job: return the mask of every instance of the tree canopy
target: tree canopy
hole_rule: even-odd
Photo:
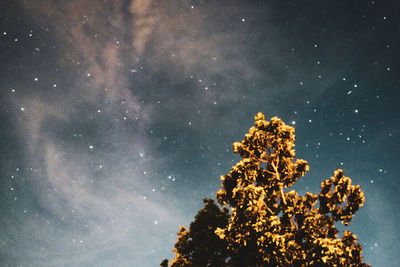
[[[335,171],[333,176],[321,183],[321,192],[317,195],[308,192],[302,197],[294,190],[287,190],[310,169],[306,160],[295,159],[294,140],[294,128],[285,124],[276,116],[267,122],[261,112],[255,116],[255,126],[250,128],[243,141],[233,143],[233,150],[241,156],[241,161],[231,168],[229,173],[221,176],[222,187],[216,194],[217,201],[225,208],[221,209],[211,199],[204,199],[205,207],[199,211],[188,231],[182,226],[178,233],[178,239],[174,249],[175,257],[170,263],[171,267],[186,266],[312,266],[369,266],[363,262],[361,245],[357,243],[357,237],[350,231],[339,232],[334,223],[339,221],[348,226],[354,215],[364,202],[364,195],[358,185],[352,185],[351,179],[345,176],[343,170],[339,169]],[[161,266],[168,266],[168,261],[164,260]]]

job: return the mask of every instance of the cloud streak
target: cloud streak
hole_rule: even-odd
[[[75,81],[68,81],[68,87],[57,91],[37,93],[33,96],[15,97],[16,113],[21,104],[25,109],[17,126],[27,148],[26,153],[28,164],[38,171],[29,177],[37,207],[35,222],[21,225],[24,235],[15,233],[17,241],[28,244],[22,250],[27,256],[25,262],[21,254],[14,254],[21,264],[78,265],[98,263],[143,266],[147,265],[154,254],[166,250],[162,244],[172,239],[165,232],[174,233],[177,225],[185,221],[185,216],[172,208],[174,201],[169,195],[153,190],[152,178],[147,178],[165,166],[166,159],[158,154],[147,136],[149,126],[159,120],[154,105],[140,100],[160,84],[150,78],[168,70],[167,84],[174,86],[190,79],[197,80],[193,88],[185,88],[186,94],[171,92],[171,96],[162,100],[166,108],[177,106],[181,110],[201,107],[207,112],[214,101],[229,103],[239,96],[235,88],[239,82],[247,82],[259,76],[257,68],[251,65],[244,52],[244,44],[237,43],[241,36],[235,32],[218,32],[213,27],[213,22],[204,21],[207,11],[200,8],[192,10],[186,1],[178,1],[173,5],[145,0],[96,2],[90,1],[74,1],[62,2],[49,0],[40,6],[32,1],[22,1],[27,14],[38,26],[47,27],[55,39],[59,55],[52,63],[65,71],[69,70]],[[211,89],[196,102],[186,100],[185,95],[199,94],[206,86]],[[186,121],[185,112],[179,112],[183,116],[170,119]],[[218,82],[224,85],[211,90],[212,86],[217,87]]]

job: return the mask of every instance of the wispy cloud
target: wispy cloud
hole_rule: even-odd
[[[184,88],[189,95],[196,90],[211,90],[196,101],[185,102],[184,95],[171,92],[171,97],[162,100],[164,105],[177,106],[183,110],[193,106],[206,107],[214,102],[229,102],[238,97],[236,86],[241,82],[248,82],[259,75],[258,70],[248,60],[239,34],[235,32],[219,32],[214,29],[212,22],[206,22],[207,10],[192,9],[186,1],[178,1],[172,5],[166,3],[145,0],[123,1],[69,1],[61,2],[48,0],[40,4],[30,1],[23,1],[28,16],[39,25],[47,27],[55,39],[59,55],[52,63],[73,73],[74,81],[69,81],[70,87],[54,92],[17,97],[14,102],[25,109],[18,124],[20,135],[28,148],[26,156],[30,165],[39,170],[30,177],[38,205],[48,216],[39,216],[36,222],[21,227],[34,227],[34,231],[25,237],[17,234],[18,238],[29,244],[31,237],[43,246],[26,248],[32,262],[42,263],[44,259],[49,265],[94,263],[96,257],[106,263],[115,257],[122,257],[118,260],[122,265],[137,257],[137,266],[143,266],[155,251],[163,250],[166,228],[171,234],[175,232],[176,225],[181,224],[184,216],[177,210],[172,210],[171,196],[155,191],[145,173],[155,174],[164,163],[164,158],[156,153],[144,131],[153,122],[154,106],[140,101],[141,90],[149,90],[136,85],[143,84],[143,79],[149,79],[148,86],[155,89],[160,85],[150,77],[166,69],[178,75],[168,77],[168,83],[173,86],[189,79],[196,80],[194,88]],[[147,68],[145,76],[134,76],[144,64]],[[163,229],[151,226],[163,225]]]

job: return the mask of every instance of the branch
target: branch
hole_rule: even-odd
[[[291,216],[290,218],[292,225],[294,225],[296,228],[297,230],[298,228],[297,222],[296,224],[295,221],[293,219],[294,216]]]
[[[278,171],[277,167],[274,162],[271,162],[271,164],[275,171],[275,174],[278,180],[280,180],[280,175]],[[280,185],[280,191],[283,203],[286,205],[287,205],[287,204],[284,194],[283,189],[283,185]],[[275,159],[277,160],[277,166],[279,163],[279,158]]]
[[[267,163],[268,163],[268,161],[263,159],[259,158],[256,157],[256,159],[262,162]]]
[[[274,169],[275,173],[273,173],[267,170],[264,170],[271,174],[275,174],[278,180],[280,180],[280,175],[278,171],[277,166],[279,163],[279,158],[276,158],[277,163],[276,166],[274,162],[271,162],[271,164]],[[284,204],[287,205],[287,203],[284,194],[283,190],[283,186],[281,184],[280,189],[281,197]],[[255,158],[260,161],[265,163],[269,163],[268,161],[260,158]]]
[[[283,186],[281,184],[280,188],[280,192],[282,197],[282,199],[285,205],[287,205],[287,204],[284,194],[283,190]]]
[[[273,215],[275,213],[266,205],[267,210]]]

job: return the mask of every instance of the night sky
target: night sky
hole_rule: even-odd
[[[335,169],[340,168],[365,192],[366,201],[348,228],[358,236],[366,262],[375,266],[400,266],[399,252],[400,192],[400,115],[400,4],[395,1],[187,1],[126,0],[122,1],[27,1],[3,0],[0,4],[0,184],[0,266],[158,266],[163,258],[171,258],[179,225],[188,225],[206,197],[214,197],[220,186],[219,176],[227,173],[240,158],[232,152],[232,143],[242,139],[254,122],[254,115],[261,111],[267,119],[276,116],[296,128],[296,156],[309,162],[310,172],[294,186],[302,195],[307,191],[318,193],[322,181],[332,176]]]

